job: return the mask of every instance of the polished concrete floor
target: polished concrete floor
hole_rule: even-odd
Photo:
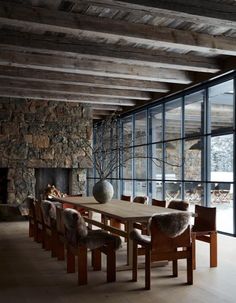
[[[131,271],[121,271],[117,272],[117,281],[114,283],[105,283],[106,276],[104,271],[100,272],[94,272],[89,269],[89,284],[85,286],[77,286],[77,278],[76,274],[66,274],[66,269],[65,262],[51,258],[49,252],[43,250],[41,246],[28,237],[28,226],[27,222],[9,222],[7,223],[0,223],[0,303],[32,303],[36,302],[45,303],[49,302],[66,303],[86,303],[99,302],[104,303],[108,302],[117,303],[151,303],[155,302],[159,303],[212,302],[217,303],[236,302],[236,264],[235,260],[236,250],[236,239],[227,236],[219,235],[219,267],[210,269],[208,266],[209,260],[208,245],[203,243],[198,243],[197,248],[197,269],[194,273],[194,285],[191,286],[185,285],[186,277],[185,266],[185,262],[180,262],[179,271],[179,278],[170,278],[171,269],[170,265],[152,269],[152,289],[148,291],[143,290],[144,282],[144,271],[139,269],[139,279],[137,283],[131,282]],[[125,247],[117,253],[118,264],[124,262]]]

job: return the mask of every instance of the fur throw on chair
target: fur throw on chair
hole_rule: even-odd
[[[43,200],[41,204],[41,207],[44,220],[46,224],[46,225],[50,226],[51,224],[51,219],[56,219],[56,207],[54,203],[50,201],[46,200]]]
[[[168,214],[159,215],[155,215],[151,218],[150,225],[155,224],[157,227],[159,229],[164,233],[170,237],[172,238],[176,237],[180,235],[185,231],[189,224],[191,215],[188,213],[170,213]]]
[[[68,243],[75,247],[80,244],[85,246],[91,249],[95,249],[101,247],[105,245],[112,244],[114,249],[118,249],[121,245],[121,241],[120,237],[110,234],[103,230],[88,230],[86,226],[85,222],[83,218],[79,212],[73,209],[64,209],[63,213],[65,228],[65,235]]]
[[[63,219],[65,226],[65,235],[68,242],[70,244],[74,246],[77,246],[79,241],[83,238],[87,236],[88,232],[87,227],[83,218],[76,210],[67,208],[63,212]]]

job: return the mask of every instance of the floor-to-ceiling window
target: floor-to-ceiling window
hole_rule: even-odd
[[[187,200],[193,210],[195,203],[212,207],[217,207],[217,230],[234,235],[236,225],[234,217],[235,211],[235,195],[234,191],[235,177],[235,88],[236,72],[225,76],[198,87],[184,92],[168,99],[164,99],[121,117],[120,122],[120,127],[124,149],[119,168],[109,177],[115,185],[116,194],[118,198],[122,193],[133,196],[140,195],[148,196],[150,204],[152,198],[170,200],[176,199]],[[88,177],[88,185],[92,186],[93,177]]]

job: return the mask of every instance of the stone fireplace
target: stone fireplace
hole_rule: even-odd
[[[6,203],[13,205],[21,204],[28,195],[40,195],[39,190],[36,186],[36,181],[40,174],[44,176],[44,169],[50,169],[46,172],[50,175],[53,172],[65,170],[66,173],[59,178],[66,179],[67,187],[65,189],[69,194],[86,193],[86,172],[90,165],[83,152],[80,147],[79,138],[79,133],[83,130],[86,134],[88,139],[91,139],[92,131],[92,114],[90,106],[84,105],[82,106],[76,103],[27,100],[6,98],[0,100],[0,152],[2,156],[0,160],[0,168],[6,170]],[[62,187],[61,191],[65,191]]]

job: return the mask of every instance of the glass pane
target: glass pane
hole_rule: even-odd
[[[211,186],[211,206],[217,207],[217,229],[224,232],[233,233],[233,184],[229,182],[233,182],[233,134],[211,137],[210,143],[211,149],[211,160],[210,165],[211,169],[210,180],[212,181]]]
[[[146,179],[147,177],[147,146],[140,146],[135,148],[134,147],[134,152],[135,156],[134,161],[134,179]]]
[[[162,158],[163,160],[162,153],[162,144],[158,143],[160,144],[153,144],[150,146],[149,147],[151,151],[150,152],[150,156],[151,158],[149,160],[149,178],[154,179],[162,180],[162,171],[163,163]]]
[[[162,110],[163,112],[163,106],[157,106],[159,107],[152,108],[150,111],[150,121],[151,135],[150,142],[155,142],[162,141],[163,121],[163,115]]]
[[[166,182],[165,187],[165,200],[169,202],[169,201],[179,199],[181,198],[181,184],[176,182]]]
[[[201,133],[203,133],[204,109],[204,104],[203,100],[204,96],[204,92],[202,91],[189,95],[188,94],[185,98],[185,115],[184,124],[185,132],[185,136],[195,135]]]
[[[210,166],[211,164],[211,170],[210,181],[219,182],[232,182],[233,180],[233,136],[234,135],[231,134],[227,135],[211,137],[211,161]]]
[[[163,185],[162,182],[158,181],[153,181],[152,184],[152,198],[161,200],[163,199],[163,195],[162,193],[163,189]]]
[[[123,141],[124,148],[125,147],[134,145],[133,144],[133,128],[132,117],[128,117],[122,120]]]
[[[132,196],[133,194],[133,189],[132,185],[133,183],[132,181],[128,181],[124,180],[123,183],[123,194],[126,195]]]
[[[217,208],[217,230],[229,233],[233,233],[233,184],[231,183],[212,183],[211,186],[211,206]]]
[[[147,182],[145,181],[135,181],[135,191],[134,196],[147,196]]]
[[[197,138],[199,139],[189,140],[185,140],[184,153],[184,179],[187,180],[201,181],[202,179],[203,171],[204,167],[203,160],[203,138]]]
[[[209,101],[210,117],[211,123],[209,126],[209,132],[219,131],[221,132],[225,129],[233,129],[233,98],[234,100],[233,80],[229,81],[225,82],[209,88]]]
[[[181,141],[175,141],[171,142],[167,142],[165,145],[165,180],[173,180],[182,179],[181,174],[182,157],[181,156]]]
[[[93,189],[93,187],[95,183],[94,181],[96,180],[92,179],[87,179],[87,194],[88,196],[92,196],[93,194],[92,195]]]
[[[126,151],[122,154],[123,168],[123,178],[132,178],[132,173],[133,169],[132,164],[133,163],[132,159],[133,149],[131,148],[129,148],[125,150]]]
[[[192,182],[186,182],[184,185],[184,200],[188,201],[190,204],[191,211],[194,211],[194,205],[197,204],[201,205],[202,204],[203,196],[203,189],[201,184],[200,183]]]
[[[182,108],[182,99],[178,99],[174,101],[172,101],[167,103],[165,107],[165,140],[180,138],[181,136],[181,128]]]
[[[134,137],[135,145],[147,144],[147,120],[146,111],[142,111],[144,112],[137,113],[135,116],[135,128]]]

